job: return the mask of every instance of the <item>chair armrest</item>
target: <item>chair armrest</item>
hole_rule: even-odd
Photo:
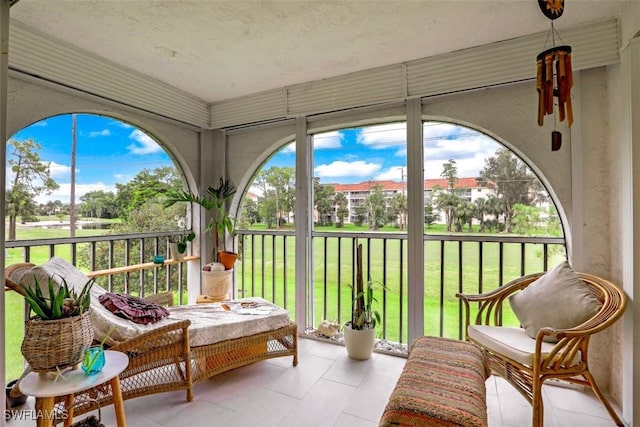
[[[19,284],[22,277],[28,270],[35,266],[35,264],[29,263],[18,263],[7,266],[5,269],[5,290],[12,290],[23,296],[26,296],[26,292],[24,290]]]
[[[474,324],[478,325],[482,324],[487,325],[502,326],[502,315],[503,303],[514,293],[521,290],[539,278],[544,273],[536,273],[518,278],[498,288],[488,292],[480,294],[469,294],[457,293],[456,296],[462,302],[465,309],[465,335],[471,320],[471,303],[478,302],[478,310],[474,320]]]

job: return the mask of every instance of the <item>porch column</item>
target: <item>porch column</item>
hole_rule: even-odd
[[[312,287],[308,286],[312,282],[311,278],[312,272],[308,265],[313,265],[312,253],[309,249],[311,240],[311,216],[313,200],[310,196],[312,179],[311,162],[312,151],[310,145],[310,138],[307,134],[307,124],[306,117],[296,117],[296,172],[295,237],[295,320],[297,324],[299,334],[304,333],[307,325],[307,319],[313,319],[312,304],[313,295]]]
[[[622,90],[627,96],[623,103],[623,110],[626,114],[622,121],[625,127],[623,134],[628,138],[624,143],[626,154],[626,163],[624,169],[626,185],[622,187],[624,204],[621,206],[624,231],[622,237],[622,273],[624,290],[629,298],[629,305],[623,318],[622,343],[622,399],[623,419],[631,425],[640,425],[640,409],[634,407],[634,396],[640,396],[640,336],[638,336],[640,313],[640,264],[636,258],[640,251],[640,227],[635,226],[640,223],[640,57],[640,35],[636,35],[622,51],[621,60],[622,74],[625,79]]]
[[[408,317],[408,342],[409,346],[414,339],[424,334],[424,171],[423,130],[421,104],[421,99],[412,99],[407,102],[407,195],[407,206],[409,214],[407,224],[408,256],[408,292],[407,297],[408,305],[407,309]]]
[[[8,66],[9,30],[9,22],[10,0],[1,0],[0,3],[0,134],[2,137],[2,144],[0,147],[0,161],[3,171],[0,175],[0,200],[5,200],[6,176],[6,155],[7,127],[7,100]],[[5,335],[5,292],[0,292],[0,307],[2,307],[0,318],[0,343],[2,343],[4,349]],[[0,231],[0,248],[2,252],[2,256],[0,256],[0,269],[2,276],[2,284],[5,280],[4,274],[5,264],[5,227],[3,226]],[[3,350],[0,359],[0,377],[4,384],[5,378],[5,350]],[[0,202],[0,215],[3,219],[4,225],[5,211],[5,204]],[[5,402],[4,398],[0,404],[0,409],[3,415],[5,410]]]

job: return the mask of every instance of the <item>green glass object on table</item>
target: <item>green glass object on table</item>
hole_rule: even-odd
[[[101,346],[94,346],[86,349],[84,352],[81,366],[86,375],[92,375],[96,374],[102,370],[105,364],[105,357],[104,348]]]

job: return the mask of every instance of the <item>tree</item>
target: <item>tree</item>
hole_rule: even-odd
[[[407,203],[407,197],[402,193],[395,193],[390,202],[390,210],[393,220],[397,220],[398,224],[400,230],[403,230],[406,223],[407,213],[408,208]]]
[[[112,192],[107,192],[103,190],[97,190],[86,193],[80,197],[81,205],[80,203],[79,210],[83,216],[91,218],[111,218],[116,217],[118,212],[116,198],[115,194]]]
[[[244,197],[241,209],[240,208],[239,222],[240,226],[245,228],[256,223],[260,222],[261,218],[258,209],[258,205],[256,201],[249,197]]]
[[[125,184],[116,184],[117,192],[115,201],[118,212],[117,216],[121,218],[125,221],[129,215],[133,213],[150,200],[163,197],[164,194],[169,194],[183,189],[183,183],[175,167],[166,166],[152,170],[144,169],[139,172],[132,180]]]
[[[283,211],[286,213],[288,219],[289,213],[293,208],[295,204],[295,169],[292,167],[280,167],[274,166],[268,169],[260,171],[255,179],[254,184],[263,191],[263,197],[273,197],[274,201],[276,216],[276,228],[279,230]]]
[[[427,202],[425,202],[424,213],[424,221],[427,226],[427,228],[431,228],[431,225],[435,223],[435,222],[438,218],[438,215],[434,210],[433,202],[430,200]]]
[[[443,164],[443,170],[440,176],[447,179],[449,193],[454,193],[456,185],[458,180],[457,173],[457,168],[455,160],[450,159]]]
[[[334,196],[333,202],[336,207],[336,222],[337,220],[336,227],[338,228],[342,228],[344,224],[344,219],[348,217],[349,213],[348,205],[348,201],[346,195],[341,192],[337,192]]]
[[[266,228],[269,229],[274,228],[277,218],[277,210],[276,203],[277,197],[275,194],[275,190],[269,188],[258,201],[258,211],[262,221],[266,224]]]
[[[354,208],[355,219],[354,224],[359,227],[363,225],[363,224],[367,218],[367,210],[366,206],[364,204],[360,205],[359,205]]]
[[[318,216],[318,224],[322,226],[331,225],[332,223],[332,217],[334,212],[333,199],[335,191],[333,186],[320,184],[319,179],[320,178],[314,177],[314,203]]]
[[[540,210],[538,207],[519,204],[515,204],[513,208],[514,213],[512,221],[512,228],[515,233],[523,235],[532,235],[536,234],[536,230],[540,220]]]
[[[537,179],[530,171],[528,167],[517,157],[512,154],[511,151],[503,147],[497,151],[493,157],[485,159],[485,167],[480,172],[479,184],[493,189],[502,201],[504,210],[505,232],[512,232],[512,220],[514,212],[514,205],[518,204],[530,205],[532,198],[532,191],[534,183]]]
[[[465,200],[459,198],[458,203],[455,208],[456,226],[456,231],[461,232],[464,224],[468,224],[468,231],[471,232],[473,231],[472,226],[472,221],[474,217],[475,207],[472,203]]]
[[[474,211],[474,218],[479,221],[479,232],[483,233],[485,228],[485,216],[488,212],[488,207],[489,209],[488,203],[486,199],[481,197],[474,202],[475,206]]]
[[[377,230],[385,224],[386,201],[384,196],[383,187],[379,184],[375,184],[371,189],[370,194],[366,197],[364,205],[367,213],[367,219],[370,230]]]
[[[445,215],[446,226],[446,230],[449,232],[453,231],[452,229],[455,222],[455,218],[456,208],[460,202],[461,199],[456,195],[452,193],[446,192],[441,192],[436,196],[435,200],[435,204],[439,210],[443,211]]]
[[[11,188],[6,191],[6,212],[9,217],[9,233],[8,240],[16,240],[16,216],[29,216],[35,214],[35,197],[42,194],[49,194],[60,186],[51,178],[50,169],[50,163],[42,161],[38,152],[42,146],[31,138],[23,141],[11,139],[7,143],[14,148],[9,157],[8,162],[13,178],[11,182]]]

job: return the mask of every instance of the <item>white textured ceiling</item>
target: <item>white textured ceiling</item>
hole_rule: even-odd
[[[11,8],[11,18],[73,45],[174,86],[207,102],[214,102],[271,89],[425,57],[548,30],[550,23],[540,12],[537,0],[488,1],[483,0],[309,1],[122,0],[21,0]],[[619,15],[631,1],[595,0],[567,0],[564,15],[555,21],[561,36],[564,28]]]

